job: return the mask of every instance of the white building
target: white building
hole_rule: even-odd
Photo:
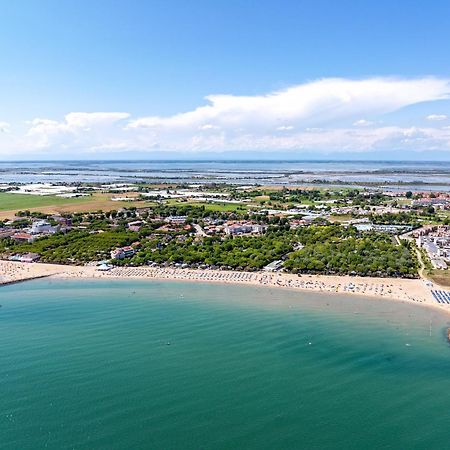
[[[176,224],[181,225],[186,223],[187,217],[188,216],[169,216],[164,220],[167,222],[172,224]]]
[[[225,233],[229,235],[236,235],[250,233],[259,233],[259,234],[263,233],[267,226],[263,225],[250,223],[232,223],[234,224],[226,225],[224,228]]]
[[[55,233],[59,230],[58,229],[57,227],[53,227],[48,221],[44,220],[34,221],[30,229],[30,233],[32,234],[51,233]]]
[[[277,260],[270,263],[263,268],[264,271],[269,271],[271,272],[276,271],[282,268],[283,264],[283,261],[281,260]]]
[[[130,246],[126,246],[128,247],[116,248],[115,250],[111,251],[111,258],[114,259],[125,259],[125,258],[134,256],[135,252],[134,248]]]

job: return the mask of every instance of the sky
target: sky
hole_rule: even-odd
[[[450,1],[351,1],[297,0],[293,1],[239,0],[89,1],[17,0],[2,3],[0,18],[0,160],[33,159],[114,159],[126,158],[171,159],[234,158],[251,159],[353,158],[369,159],[450,159]]]

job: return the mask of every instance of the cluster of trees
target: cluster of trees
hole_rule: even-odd
[[[102,259],[109,259],[111,249],[122,246],[129,245],[137,240],[136,234],[131,232],[109,231],[98,233],[91,233],[87,231],[81,231],[75,230],[65,234],[60,233],[41,238],[32,243],[15,243],[10,240],[0,240],[0,251],[7,251],[13,253],[25,253],[29,252],[38,253],[41,257],[41,261],[55,263],[72,263],[79,264]]]
[[[373,223],[380,224],[398,224],[400,225],[405,224],[413,226],[420,226],[421,222],[425,220],[432,221],[440,221],[440,217],[436,216],[434,208],[430,207],[425,209],[421,211],[404,211],[397,213],[371,214],[369,218]]]
[[[366,208],[372,206],[386,205],[390,203],[390,198],[380,192],[362,193],[356,190],[354,192],[353,190],[349,192],[348,198],[352,200],[352,204],[355,206],[359,206],[362,208]]]
[[[22,210],[24,211],[19,211],[15,214],[17,218],[18,217],[23,217],[40,218],[40,219],[48,217],[47,216],[47,215],[43,213],[39,212],[32,212],[29,210]]]
[[[390,276],[413,277],[417,274],[417,261],[414,253],[406,242],[396,245],[389,236],[378,233],[373,233],[361,235],[352,227],[346,228],[334,225],[303,228],[299,230],[298,235],[300,242],[304,244],[304,248],[291,253],[285,263],[285,268],[293,272],[306,273],[347,274],[355,274],[363,276]]]
[[[318,201],[331,198],[331,194],[329,191],[313,189],[306,190],[302,189],[289,189],[285,188],[279,191],[274,191],[268,192],[269,197],[271,201],[294,202],[300,203],[305,201],[310,202]]]
[[[308,202],[312,203],[331,199],[335,200],[337,204],[346,204],[348,200],[352,201],[353,205],[362,207],[373,206],[390,203],[390,198],[379,192],[370,192],[360,191],[357,189],[346,189],[335,192],[329,190],[307,189],[286,189],[286,188],[279,191],[272,191],[267,193],[271,201],[276,201],[294,203]]]
[[[398,213],[371,214],[369,217],[370,221],[376,224],[389,224],[408,225],[417,226],[419,223],[419,215],[415,212],[400,212]]]
[[[176,263],[192,265],[203,265],[251,270],[260,269],[269,263],[282,257],[293,249],[293,233],[282,230],[272,230],[261,236],[239,236],[222,239],[218,237],[208,237],[198,240],[191,236],[182,241],[174,239],[163,245],[156,239],[145,242],[137,254],[129,262],[137,265],[144,264],[150,261],[158,263]]]

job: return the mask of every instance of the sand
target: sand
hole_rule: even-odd
[[[23,281],[30,279],[42,277],[62,278],[139,279],[173,280],[199,282],[228,283],[281,288],[329,293],[337,293],[370,297],[374,299],[386,299],[423,305],[439,309],[450,313],[450,305],[438,304],[432,297],[431,290],[438,287],[429,285],[422,279],[381,278],[346,276],[306,275],[299,276],[291,274],[263,272],[249,272],[143,267],[118,267],[106,272],[99,271],[95,266],[77,266],[35,263],[24,263],[8,261],[0,261],[0,284]]]

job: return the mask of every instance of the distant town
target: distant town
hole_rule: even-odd
[[[345,274],[366,276],[417,277],[421,269],[445,284],[450,263],[450,194],[431,192],[393,191],[377,189],[253,186],[237,186],[217,183],[205,184],[43,184],[30,184],[4,184],[0,186],[0,250],[2,258],[15,261],[97,265],[99,270],[107,271],[116,266],[133,266],[148,265],[186,268],[282,271],[300,274]]]

